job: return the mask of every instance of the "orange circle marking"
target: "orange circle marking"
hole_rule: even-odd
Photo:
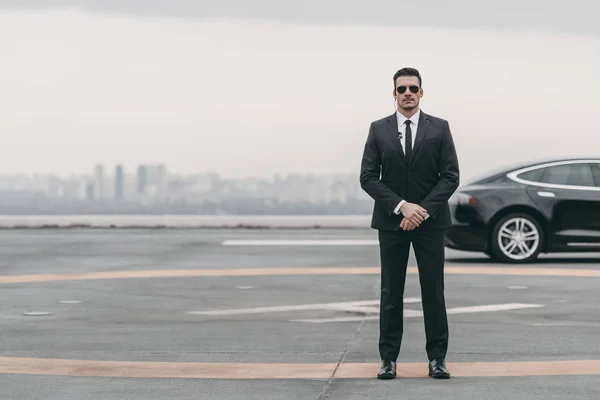
[[[157,362],[111,361],[0,357],[0,373],[17,374],[93,377],[175,378],[224,379],[328,379],[332,377],[339,379],[347,379],[374,378],[381,365],[377,363],[342,363],[336,371],[337,363],[222,363],[200,362]],[[453,377],[487,377],[534,376],[600,375],[600,360],[566,360],[561,361],[493,362],[448,362],[447,365]],[[397,373],[400,378],[427,378],[427,363],[421,363],[397,363]]]

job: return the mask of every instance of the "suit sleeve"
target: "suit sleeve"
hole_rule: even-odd
[[[360,177],[361,188],[372,198],[378,203],[382,204],[389,215],[393,214],[395,209],[403,199],[380,180],[380,173],[381,163],[380,152],[376,141],[374,124],[372,123],[370,127],[367,139],[365,145],[361,164]]]
[[[419,205],[427,210],[428,214],[435,219],[441,207],[447,203],[449,199],[459,186],[459,169],[458,158],[448,122],[446,120],[443,127],[443,133],[441,141],[440,158],[440,179],[436,185],[420,203]]]

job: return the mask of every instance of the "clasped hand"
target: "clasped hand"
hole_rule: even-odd
[[[404,230],[412,230],[418,227],[425,219],[427,211],[422,207],[417,204],[406,202],[402,205],[400,210],[404,217],[399,226]]]

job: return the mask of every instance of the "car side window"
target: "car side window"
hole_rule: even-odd
[[[552,184],[574,186],[588,186],[593,187],[595,184],[591,166],[587,163],[577,163],[575,164],[570,164],[551,166],[544,169],[545,170],[540,182]]]
[[[518,178],[528,181],[533,182],[541,182],[541,179],[546,169],[542,168],[538,168],[533,170],[522,173],[518,175]]]
[[[595,186],[600,187],[600,163],[592,163],[591,165],[592,171],[595,181]]]

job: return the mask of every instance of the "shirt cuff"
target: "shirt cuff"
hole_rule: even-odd
[[[394,213],[397,215],[401,214],[400,213],[400,209],[402,205],[406,202],[405,200],[401,200],[400,202],[394,210]]]

